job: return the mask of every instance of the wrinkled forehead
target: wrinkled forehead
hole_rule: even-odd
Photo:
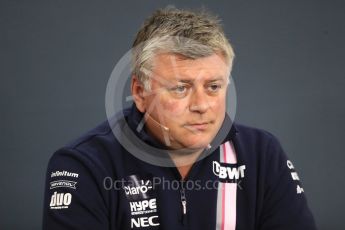
[[[178,54],[164,53],[166,54],[159,54],[154,57],[152,61],[151,77],[156,78],[163,78],[170,81],[172,80],[177,81],[188,81],[192,82],[197,81],[203,81],[228,80],[230,73],[230,67],[228,63],[226,63],[225,58],[218,54],[213,54],[209,56],[194,59],[188,58]]]

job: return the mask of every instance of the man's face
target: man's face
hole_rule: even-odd
[[[151,78],[151,92],[144,91],[144,106],[146,122],[145,126],[147,131],[162,143],[168,146],[172,149],[178,149],[185,148],[198,150],[207,147],[219,130],[225,117],[226,107],[226,93],[228,80],[229,70],[228,66],[220,55],[214,54],[210,56],[197,59],[186,59],[174,54],[160,54],[154,57]],[[163,126],[168,127],[168,131],[164,130]]]

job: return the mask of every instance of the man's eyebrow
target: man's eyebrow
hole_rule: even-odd
[[[219,77],[217,78],[208,80],[207,82],[213,82],[220,81],[224,81],[225,80],[224,77]]]
[[[177,82],[186,83],[192,83],[196,80],[192,79],[194,80],[188,79],[173,79],[177,81]],[[224,77],[218,77],[211,79],[205,81],[208,82],[213,82],[220,81],[224,81]]]
[[[177,82],[187,83],[191,83],[195,80],[185,79],[176,79]]]

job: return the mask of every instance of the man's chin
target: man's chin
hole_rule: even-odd
[[[210,143],[210,142],[202,140],[195,140],[191,141],[184,141],[183,146],[188,149],[193,150],[199,150],[207,148]]]

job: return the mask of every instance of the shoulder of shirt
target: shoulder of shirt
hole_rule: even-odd
[[[286,162],[287,157],[282,147],[280,142],[276,136],[269,132],[265,130],[258,128],[250,127],[245,125],[239,124],[234,124],[237,131],[234,141],[237,145],[239,147],[238,150],[242,150],[238,153],[241,159],[245,159],[247,163],[251,162],[256,165],[265,162],[271,162],[266,164],[277,165],[282,163],[280,162]]]
[[[102,122],[94,128],[93,128],[80,136],[80,137],[73,140],[65,145],[64,148],[69,149],[80,151],[82,151],[88,148],[99,146],[103,146],[108,145],[116,146],[117,142],[117,141],[113,133],[112,127],[118,123],[119,119],[123,119],[121,114],[125,114],[123,115],[127,116],[129,112],[129,109],[124,109],[123,113],[119,113],[111,118],[106,120]]]
[[[113,136],[112,131],[109,125],[108,121],[105,121],[103,122],[94,128],[81,135],[81,136],[71,141],[65,145],[65,148],[72,149],[76,149],[83,148],[81,147],[92,143],[95,138],[108,138]]]
[[[257,147],[261,146],[261,147],[270,145],[271,147],[274,146],[280,146],[280,143],[276,136],[270,132],[266,130],[258,128],[252,127],[235,122],[234,125],[236,132],[235,136],[236,140],[244,143],[248,145],[253,145]]]
[[[118,148],[121,148],[121,144],[117,140],[114,135],[112,127],[118,125],[120,120],[123,121],[123,116],[128,116],[130,109],[126,109],[116,114],[110,118],[102,122],[94,128],[86,132],[79,137],[71,141],[61,148],[56,151],[53,156],[59,156],[67,154],[80,159],[82,158],[86,158],[104,162],[105,161],[109,161],[112,153],[119,153]]]
[[[116,144],[118,143],[107,120],[106,120],[94,128],[88,131],[79,137],[73,140],[57,150],[51,157],[49,161],[50,167],[59,168],[66,168],[66,165],[70,165],[72,167],[76,170],[80,167],[82,168],[86,167],[95,175],[101,176],[108,175],[113,175],[112,163],[114,159],[114,153],[118,153],[117,148],[120,148],[120,144]],[[117,154],[115,154],[119,157],[121,157]]]
[[[249,126],[235,122],[234,123],[235,128],[236,132],[236,135],[241,135],[247,137],[260,137],[266,139],[275,139],[276,137],[270,132],[266,130],[259,128]]]

